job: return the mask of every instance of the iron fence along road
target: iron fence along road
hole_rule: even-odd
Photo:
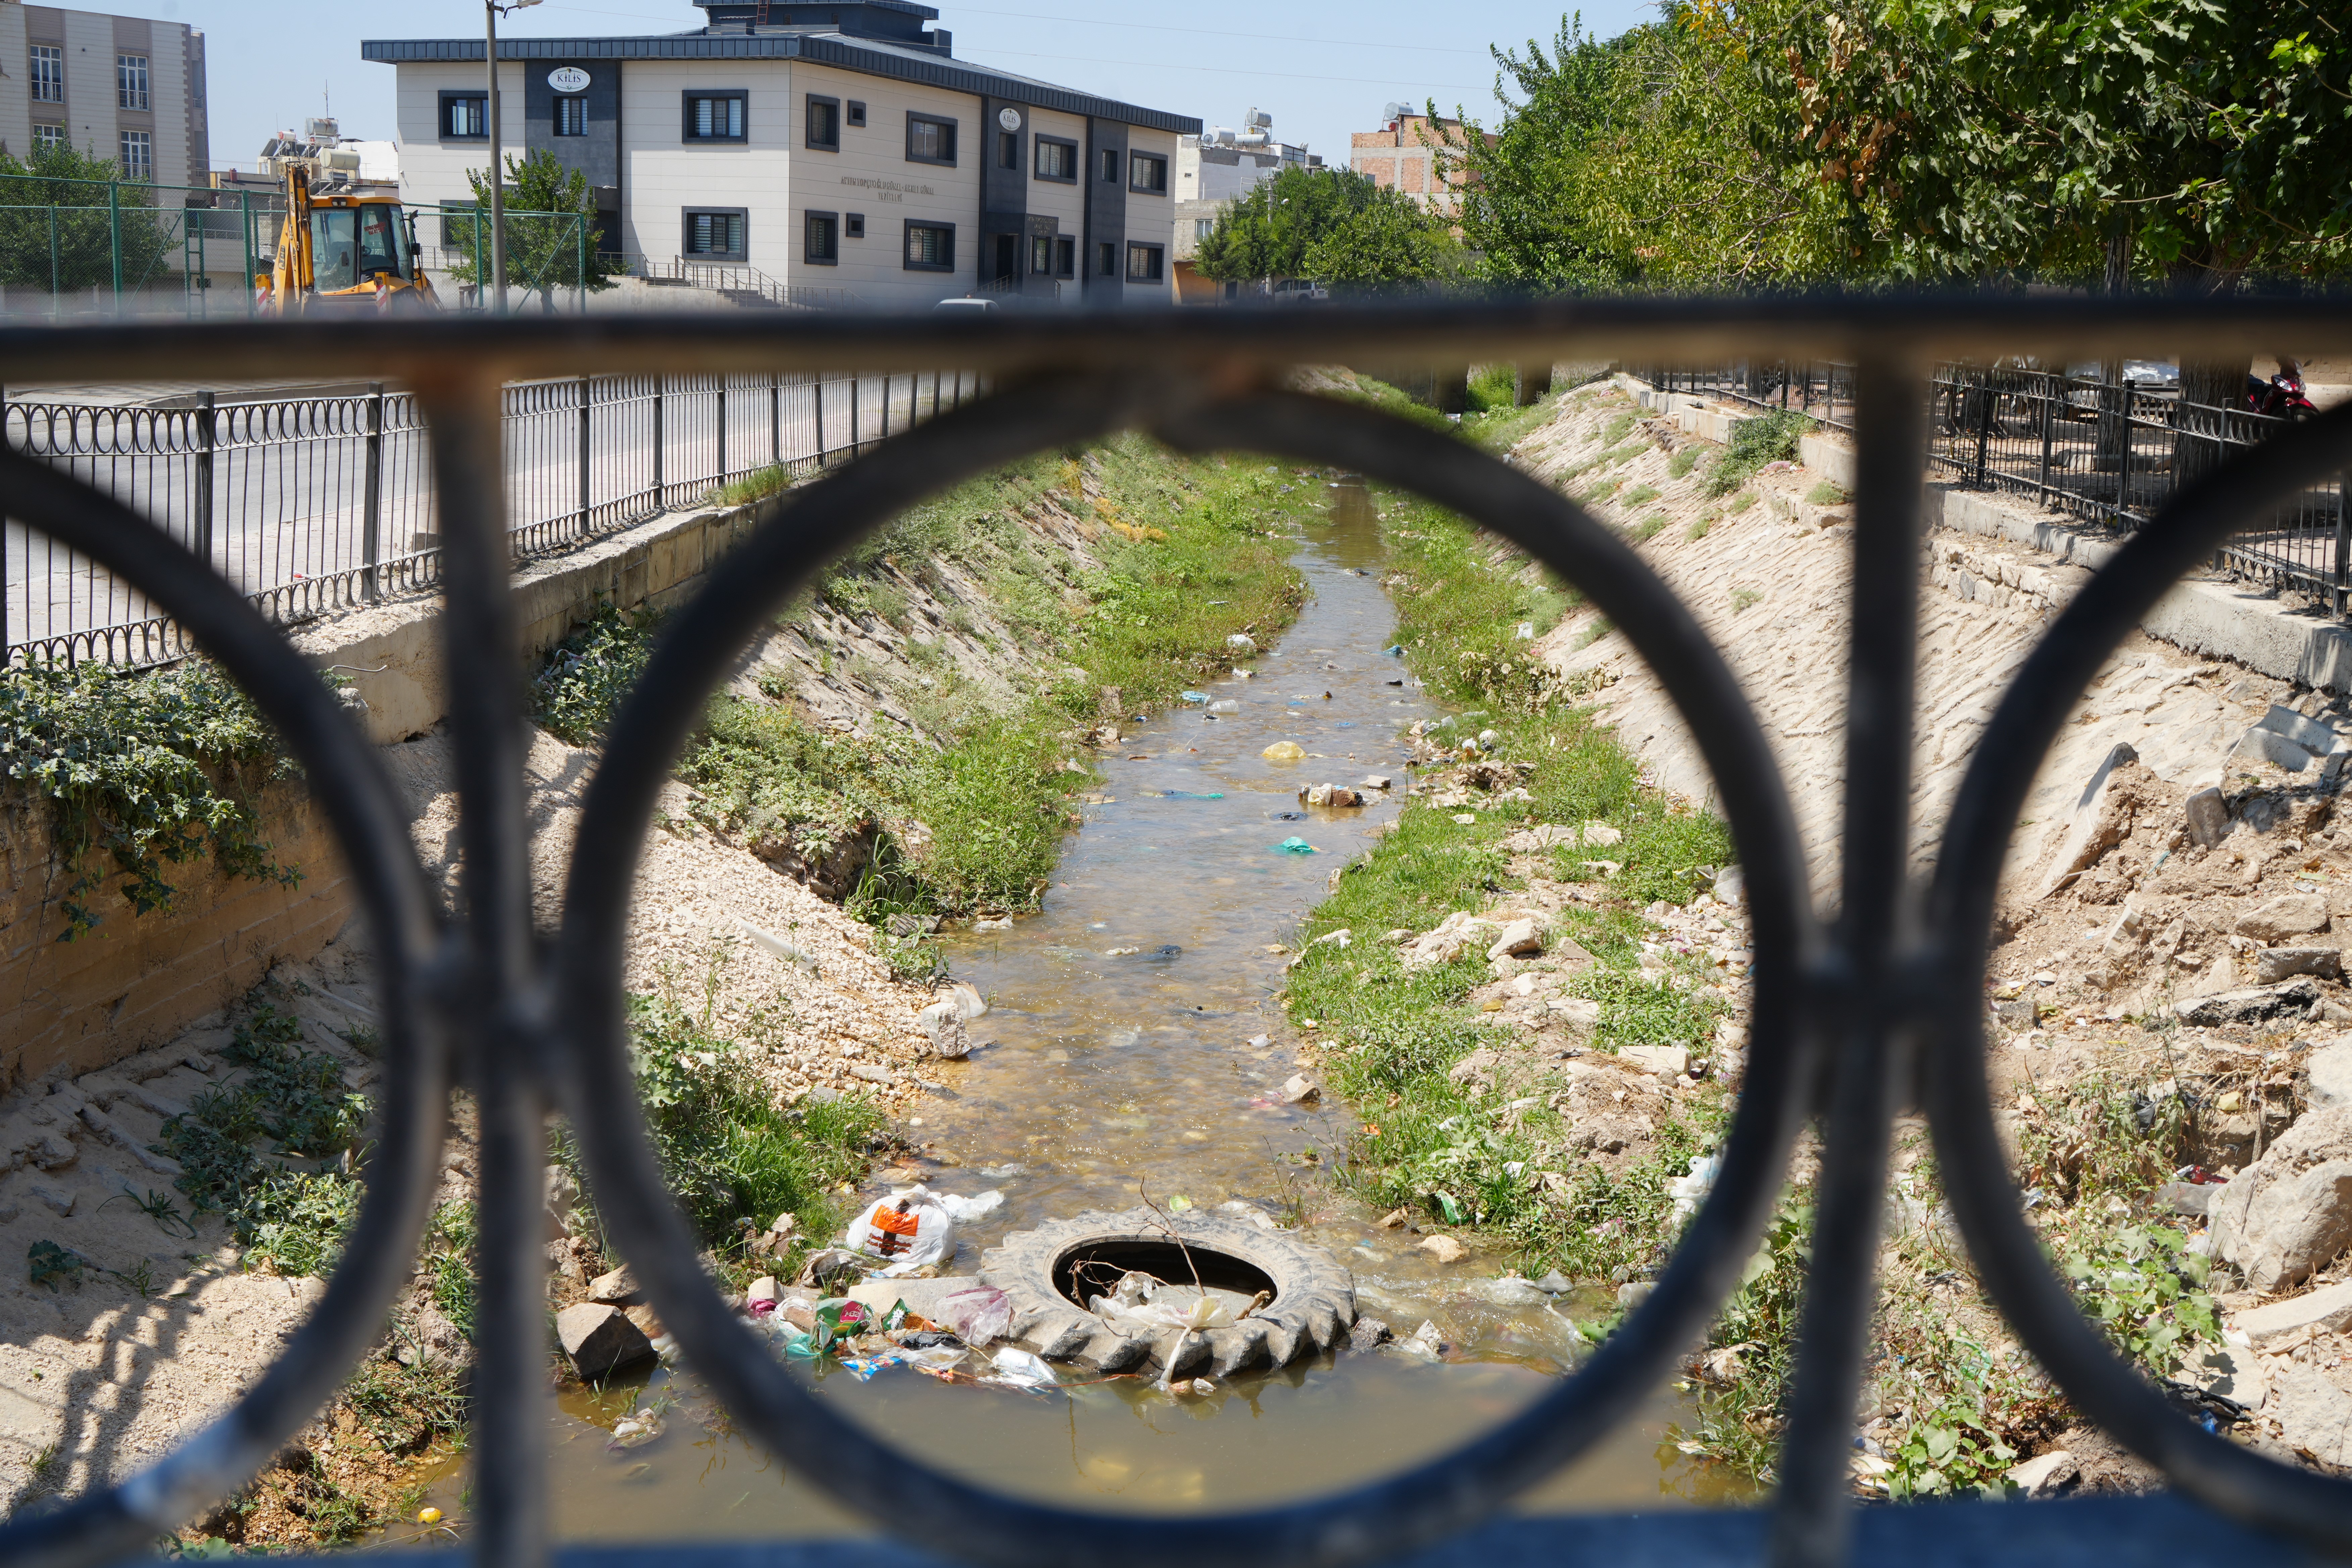
[[[214,391],[171,397],[168,405],[93,405],[15,396],[0,405],[0,437],[8,448],[45,461],[138,511],[247,594],[270,620],[285,625],[437,582],[442,566],[428,438],[416,395],[375,384],[356,394],[244,400]],[[972,384],[953,372],[859,375],[833,374],[593,376],[511,384],[501,394],[502,479],[511,549],[523,558],[561,551],[774,467],[796,474],[853,454],[970,395]],[[186,653],[186,637],[147,595],[90,559],[12,519],[0,541],[0,647],[8,660],[153,663]]]
[[[1991,717],[1923,886],[1906,854],[1929,370],[1937,357],[2120,353],[2158,341],[2204,355],[2285,336],[2331,353],[2352,349],[2352,307],[1874,300],[1639,300],[1305,312],[1160,312],[1002,321],[657,319],[0,332],[4,377],[366,374],[415,387],[431,467],[447,666],[487,669],[514,657],[510,486],[500,457],[506,381],[807,374],[829,364],[974,366],[1002,390],[904,431],[812,484],[763,502],[744,543],[664,628],[587,790],[553,945],[538,940],[530,895],[520,681],[452,683],[462,872],[454,913],[439,911],[381,757],[243,589],[164,529],[57,466],[0,449],[0,490],[11,513],[134,590],[222,663],[274,721],[341,843],[378,961],[386,1113],[345,1259],[280,1358],[236,1405],[130,1481],[0,1528],[8,1563],[85,1566],[132,1552],[242,1485],[340,1386],[409,1273],[430,1203],[453,1083],[469,1088],[479,1121],[479,1300],[472,1407],[476,1562],[519,1568],[548,1562],[542,1178],[551,1110],[572,1119],[604,1217],[666,1323],[730,1413],[802,1475],[928,1553],[998,1564],[1139,1568],[1418,1562],[1842,1563],[1855,1541],[1847,1471],[1895,1113],[1923,1105],[1958,1220],[1983,1280],[2021,1340],[2079,1407],[2198,1500],[1883,1509],[1859,1536],[1877,1561],[2136,1562],[2197,1553],[2280,1562],[2352,1549],[2352,1483],[2278,1465],[2182,1417],[2081,1319],[2023,1221],[1992,1119],[1983,1056],[1985,945],[2004,850],[2035,768],[2077,694],[2145,609],[2232,531],[2352,458],[2352,408],[2280,433],[2166,502],[2058,616]],[[1187,451],[1241,450],[1346,468],[1427,497],[1514,542],[1576,584],[1656,670],[1705,755],[1746,870],[1755,951],[1750,1064],[1717,1178],[1652,1292],[1571,1378],[1438,1460],[1332,1495],[1240,1514],[1130,1517],[1067,1511],[990,1492],[894,1449],[818,1399],[719,1300],[647,1146],[624,1043],[621,951],[634,873],[660,791],[703,704],[744,647],[837,551],[940,489],[1023,457],[1133,429]],[[1360,405],[1282,390],[1292,370],[1380,354],[1384,361],[1839,359],[1853,363],[1858,456],[1841,891],[1835,908],[1814,909],[1785,784],[1744,693],[1692,616],[1621,537],[1558,494],[1459,440]],[[1509,1500],[1636,1415],[1734,1289],[1774,1207],[1799,1128],[1811,1122],[1822,1144],[1801,1333],[1773,1505],[1720,1525],[1675,1518],[1494,1522]],[[817,1555],[906,1563],[936,1558],[847,1545]],[[741,1547],[730,1561],[808,1562],[809,1552]],[[651,1550],[577,1554],[583,1561],[668,1559]]]

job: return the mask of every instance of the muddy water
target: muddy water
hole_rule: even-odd
[[[1394,816],[1407,775],[1400,731],[1431,710],[1389,646],[1393,624],[1369,499],[1354,486],[1336,489],[1330,521],[1307,530],[1297,557],[1314,595],[1291,631],[1205,695],[1241,705],[1230,717],[1190,706],[1133,724],[1037,916],[950,942],[953,970],[992,999],[970,1060],[926,1068],[941,1084],[909,1134],[927,1145],[924,1158],[877,1174],[876,1188],[919,1178],[950,1193],[1004,1192],[1004,1206],[960,1233],[960,1272],[1008,1231],[1089,1207],[1253,1200],[1295,1222],[1355,1271],[1360,1308],[1406,1334],[1428,1319],[1450,1346],[1434,1365],[1381,1352],[1234,1379],[1213,1397],[1175,1403],[1136,1378],[1043,1394],[948,1384],[895,1367],[863,1384],[839,1369],[817,1374],[836,1407],[927,1459],[997,1487],[1071,1506],[1147,1510],[1233,1508],[1320,1492],[1429,1457],[1555,1386],[1575,1342],[1565,1315],[1594,1316],[1600,1301],[1561,1299],[1558,1310],[1489,1306],[1474,1289],[1508,1260],[1479,1256],[1444,1268],[1319,1179],[1319,1158],[1349,1131],[1344,1106],[1280,1104],[1278,1088],[1298,1068],[1274,999],[1297,921],[1323,897],[1330,876]],[[550,1431],[557,1525],[566,1536],[600,1540],[833,1534],[864,1528],[727,1424],[690,1373],[656,1372],[647,1386],[569,1399]],[[1664,1389],[1636,1423],[1532,1500],[1538,1509],[1590,1510],[1726,1500],[1738,1483],[1692,1468],[1664,1437],[1679,1403]],[[1298,789],[1379,773],[1396,779],[1396,795],[1361,810],[1307,811]],[[615,1452],[606,1434],[625,1408],[667,1404],[660,1437]],[[1298,743],[1306,761],[1270,763],[1260,752],[1280,740]],[[1313,845],[1312,855],[1279,850],[1293,837]]]

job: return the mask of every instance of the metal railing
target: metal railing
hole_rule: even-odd
[[[747,264],[702,262],[680,256],[664,260],[638,257],[629,258],[630,273],[652,281],[681,284],[730,295],[752,297],[776,308],[801,310],[845,310],[858,308],[860,298],[855,290],[836,288],[786,284]]]
[[[442,570],[438,521],[422,409],[415,394],[373,384],[310,397],[203,391],[132,405],[11,397],[0,402],[0,444],[46,462],[140,512],[243,591],[271,622],[286,625],[437,583]],[[511,551],[520,558],[554,553],[772,468],[799,475],[856,452],[963,400],[972,384],[954,372],[878,375],[796,374],[583,377],[509,384],[501,393],[504,479]],[[0,661],[153,663],[187,653],[186,635],[132,585],[64,546],[11,521],[0,537]]]
[[[814,483],[763,502],[725,562],[667,622],[584,788],[560,902],[533,894],[520,680],[452,680],[447,721],[463,857],[452,903],[418,862],[402,795],[351,713],[241,589],[169,531],[59,468],[0,447],[0,493],[13,515],[144,595],[236,679],[276,729],[336,835],[375,966],[383,1107],[361,1208],[332,1278],[268,1371],[223,1412],[131,1478],[0,1524],[0,1561],[89,1568],[131,1555],[246,1484],[343,1384],[413,1276],[460,1085],[478,1129],[470,1560],[501,1568],[548,1564],[545,1171],[551,1114],[569,1120],[607,1232],[725,1413],[802,1479],[911,1543],[572,1550],[569,1561],[1264,1568],[1515,1562],[1841,1563],[2304,1561],[2352,1550],[2352,1481],[2280,1462],[2180,1412],[2084,1318],[2023,1211],[1987,1078],[1987,956],[2002,868],[2036,774],[2086,686],[2153,605],[2232,534],[2352,458],[2352,407],[2278,432],[2139,525],[2048,626],[1986,721],[1932,855],[1911,850],[1922,509],[1934,363],[1959,352],[2105,356],[2159,341],[2212,359],[2249,342],[2352,353],[2352,304],[1904,300],[1600,300],[1031,319],[705,317],[364,321],[339,331],[181,326],[0,331],[0,380],[351,375],[416,385],[440,532],[443,661],[468,673],[510,667],[519,636],[497,365],[536,384],[802,374],[835,364],[975,366],[1005,390],[905,431]],[[625,1046],[625,944],[643,846],[708,697],[834,555],[904,510],[975,476],[1129,430],[1187,452],[1242,451],[1342,469],[1426,498],[1520,548],[1579,589],[1657,675],[1713,779],[1744,870],[1754,945],[1748,1062],[1716,1178],[1653,1287],[1571,1376],[1411,1469],[1253,1512],[1112,1514],[991,1491],[893,1445],[797,1376],[719,1294],[647,1142]],[[1837,896],[1817,908],[1786,778],[1727,659],[1621,535],[1554,490],[1451,434],[1363,405],[1286,389],[1299,366],[1725,358],[1851,362],[1856,470]],[[1897,1112],[1916,1107],[1933,1132],[1938,1177],[1979,1279],[2021,1343],[2084,1416],[2160,1469],[2174,1497],[1854,1509],[1851,1465]],[[1801,1328],[1770,1503],[1747,1510],[1507,1520],[1510,1502],[1643,1413],[1742,1280],[1808,1127],[1818,1134]]]
[[[2270,439],[2288,421],[2248,409],[2194,403],[2156,381],[2083,376],[2021,366],[1947,362],[1936,365],[1928,393],[1931,466],[1973,487],[2019,494],[2108,533],[2125,534],[2142,527],[2176,491],[2175,471],[2203,468]],[[2352,612],[2352,467],[2297,493],[2227,541],[2216,552],[2215,565],[2262,584],[2297,594],[2341,616]],[[1638,372],[1660,388],[1764,409],[1794,408],[1832,427],[1852,432],[1855,410],[1852,363],[1743,363],[1709,369]]]

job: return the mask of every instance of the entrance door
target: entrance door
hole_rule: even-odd
[[[995,238],[995,261],[993,278],[999,280],[1017,279],[1019,275],[1019,237],[1010,234],[1000,234]]]

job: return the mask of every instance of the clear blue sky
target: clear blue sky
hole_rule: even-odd
[[[1384,102],[1431,98],[1491,121],[1498,111],[1486,46],[1554,36],[1565,9],[1559,0],[1492,0],[1434,7],[1421,0],[1197,0],[1177,6],[1116,5],[1071,0],[993,0],[985,5],[937,5],[959,57],[1038,79],[1232,126],[1253,105],[1271,114],[1282,140],[1301,142],[1344,167],[1349,132],[1372,129]],[[207,33],[213,163],[251,169],[266,137],[319,112],[324,89],[347,136],[391,137],[393,69],[358,59],[362,37],[479,37],[480,0],[409,0],[388,5],[316,0],[289,7],[258,0],[79,0],[78,7],[185,22]],[[702,14],[686,0],[594,0],[575,5],[550,0],[502,22],[502,36],[603,36],[683,31],[698,25]],[[1644,0],[1594,0],[1584,8],[1587,27],[1610,35],[1654,15]]]

